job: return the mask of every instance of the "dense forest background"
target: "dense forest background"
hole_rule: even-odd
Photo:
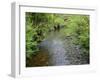
[[[36,13],[26,12],[26,40],[26,66],[32,66],[32,60],[34,55],[35,57],[38,53],[40,49],[39,49],[38,45],[48,37],[50,33],[57,32],[55,31],[59,32],[60,30],[60,34],[64,37],[65,40],[68,37],[70,37],[73,44],[78,45],[80,45],[80,47],[82,51],[82,57],[84,57],[88,62],[89,64],[89,16],[87,15],[70,14],[63,14],[47,13]],[[44,57],[46,56],[41,56]]]

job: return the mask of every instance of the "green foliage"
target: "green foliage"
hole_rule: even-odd
[[[88,39],[89,37],[89,21],[88,23],[89,19],[88,21],[89,17],[88,16],[76,15],[77,16],[73,16],[69,17],[69,19],[68,26],[71,32],[71,34],[75,36],[76,38],[77,36],[77,40],[78,39],[80,43],[85,41],[89,41],[85,39]]]
[[[53,20],[53,15],[52,14],[40,13],[32,13],[26,12],[26,49],[27,55],[26,56],[30,58],[33,53],[35,55],[38,50],[39,50],[38,47],[37,47],[40,42],[44,40],[47,35],[48,31],[52,28],[50,27],[54,25],[51,24]]]

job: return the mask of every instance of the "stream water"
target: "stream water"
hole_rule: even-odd
[[[49,54],[50,58],[50,60],[49,60],[51,65],[61,65],[70,64],[69,60],[66,60],[67,56],[66,54],[66,50],[65,49],[62,41],[58,39],[52,39],[54,40],[49,40],[48,42],[48,40],[41,43],[42,48],[46,48],[44,49],[47,50]]]
[[[81,64],[86,64],[87,63],[86,60],[83,60],[81,54],[82,53],[80,49],[80,46],[78,45],[73,44],[71,40],[73,40],[69,37],[68,36],[65,40],[64,38],[59,32],[55,32],[53,33],[52,31],[52,33],[48,35],[48,38],[41,42],[39,46],[41,49],[47,51],[47,53],[48,53],[50,58],[49,59],[49,64],[52,65],[71,65],[76,64],[74,65]]]

